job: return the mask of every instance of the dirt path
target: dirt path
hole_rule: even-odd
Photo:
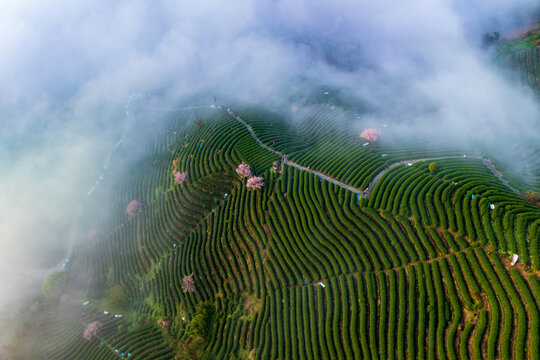
[[[383,175],[394,167],[404,164],[411,165],[417,162],[445,159],[462,158],[461,156],[446,156],[405,160],[395,162],[389,165],[375,176],[371,182],[371,184],[365,191],[354,187],[323,173],[298,164],[288,160],[284,154],[264,144],[256,135],[253,129],[237,114],[230,109],[223,106],[216,106],[224,111],[245,126],[258,145],[267,150],[275,154],[280,156],[283,163],[288,165],[313,174],[341,187],[359,195],[363,198],[367,199],[371,193],[372,190]],[[487,166],[494,175],[504,184],[511,189],[514,193],[519,194],[519,191],[510,185],[503,177],[501,172],[496,169],[490,160],[482,156],[469,156],[469,158],[477,159],[481,159],[483,164]]]
[[[520,194],[519,190],[518,190],[509,184],[509,182],[505,179],[500,171],[496,169],[491,160],[485,157],[482,157],[482,161],[484,165],[486,165],[495,176],[505,185],[515,193],[520,196]]]

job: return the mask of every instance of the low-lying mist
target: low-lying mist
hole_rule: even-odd
[[[405,136],[429,130],[498,148],[501,138],[540,144],[538,102],[531,90],[520,85],[492,62],[492,52],[480,48],[483,33],[500,30],[503,35],[518,27],[534,23],[538,14],[537,0],[466,1],[462,0],[366,1],[258,1],[252,0],[181,2],[166,0],[82,1],[72,2],[25,0],[0,4],[0,223],[0,324],[6,324],[17,308],[39,290],[39,284],[50,269],[69,253],[70,243],[88,239],[72,227],[93,186],[108,187],[104,160],[126,132],[142,137],[161,126],[159,110],[135,122],[128,111],[135,97],[150,107],[169,109],[191,104],[212,104],[213,98],[286,107],[298,81],[344,89],[367,105],[369,119],[395,122],[394,130]],[[133,151],[131,157],[139,156],[141,151]]]

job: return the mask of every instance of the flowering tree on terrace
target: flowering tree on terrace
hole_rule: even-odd
[[[194,292],[194,277],[193,279],[194,274],[192,272],[192,274],[184,276],[182,280],[182,289],[184,293],[189,292]]]
[[[243,162],[240,164],[239,164],[236,170],[236,171],[240,176],[245,177],[250,177],[252,176],[252,172],[249,166]]]
[[[368,140],[369,141],[373,141],[377,140],[381,133],[379,130],[372,128],[367,128],[361,132],[360,137],[361,137]]]
[[[187,176],[187,172],[176,172],[175,175],[175,179],[176,183],[181,184],[186,180]]]
[[[97,336],[99,331],[103,325],[102,323],[98,321],[94,321],[94,322],[88,324],[83,334],[83,338],[87,340],[91,340],[92,338]]]
[[[265,178],[261,177],[253,176],[255,177],[250,177],[247,181],[246,185],[248,189],[252,189],[256,190],[261,189],[264,185],[264,179]]]
[[[126,213],[127,212],[129,216],[135,216],[141,213],[142,211],[142,203],[136,200],[132,200],[128,205],[126,209]]]

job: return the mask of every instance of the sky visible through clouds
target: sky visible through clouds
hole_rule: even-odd
[[[536,0],[467,1],[463,0],[361,1],[344,0],[302,1],[237,0],[227,1],[151,1],[147,0],[113,1],[57,1],[20,0],[1,2],[0,11],[0,324],[15,312],[16,305],[38,287],[44,272],[61,259],[69,240],[73,214],[96,179],[107,153],[132,124],[124,112],[125,101],[133,94],[153,94],[163,106],[174,107],[196,94],[202,96],[194,101],[198,104],[210,104],[213,96],[243,101],[262,99],[267,103],[281,104],[288,98],[290,89],[301,79],[344,88],[370,105],[375,117],[408,118],[417,120],[403,132],[432,128],[456,134],[482,133],[484,139],[500,139],[501,135],[538,139],[539,107],[530,90],[508,81],[508,77],[490,62],[490,53],[480,49],[482,35],[489,31],[500,31],[503,36],[518,27],[534,22],[532,15],[538,5]],[[425,106],[445,109],[443,113],[430,117],[422,113]]]

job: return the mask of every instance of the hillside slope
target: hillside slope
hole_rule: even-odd
[[[89,223],[100,235],[78,247],[68,269],[73,282],[83,282],[82,291],[68,290],[62,299],[41,299],[25,315],[26,319],[8,351],[11,359],[189,359],[254,359],[467,358],[539,359],[540,254],[540,209],[516,194],[491,171],[480,153],[464,157],[448,143],[435,150],[419,143],[401,147],[366,146],[346,128],[334,126],[328,119],[334,109],[322,101],[304,123],[288,122],[283,116],[258,108],[239,108],[238,114],[253,130],[260,142],[284,155],[288,161],[312,169],[312,173],[286,163],[275,171],[273,163],[284,159],[258,144],[246,126],[218,106],[181,113],[150,144],[143,159],[116,185],[111,218]],[[264,180],[263,188],[251,191],[234,169],[243,161]],[[85,327],[94,320],[104,325],[89,341],[82,337]],[[126,215],[126,206],[135,199],[143,205],[140,214]],[[181,184],[175,182],[175,172],[186,172],[187,180]],[[370,192],[363,197],[339,184]],[[409,164],[389,165],[403,160],[429,159]],[[518,264],[510,265],[512,254],[520,255]],[[185,284],[193,274],[193,292]],[[437,162],[436,171],[429,171],[430,162]],[[337,181],[321,179],[319,172]]]

